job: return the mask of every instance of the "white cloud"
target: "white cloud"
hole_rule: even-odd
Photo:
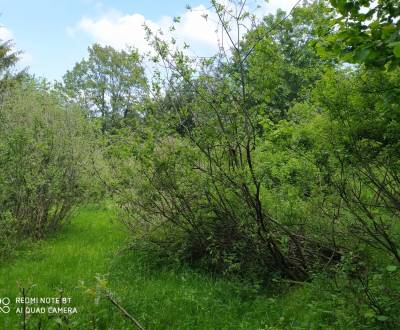
[[[145,37],[144,23],[154,31],[162,30],[165,37],[169,39],[172,35],[176,40],[178,45],[182,46],[185,41],[197,55],[203,56],[212,54],[218,49],[221,33],[218,34],[215,32],[218,27],[216,14],[212,12],[202,5],[200,5],[189,11],[184,12],[181,16],[180,24],[175,24],[176,31],[170,32],[169,29],[173,22],[173,18],[169,16],[164,16],[159,21],[154,21],[147,19],[141,14],[137,13],[129,14],[124,14],[114,10],[110,10],[97,18],[84,17],[73,27],[67,27],[67,33],[71,38],[83,32],[90,36],[94,42],[97,42],[103,45],[109,45],[121,50],[127,46],[133,46],[139,49],[140,52],[146,52],[150,50]],[[273,13],[279,8],[289,11],[297,1],[295,0],[270,0],[262,9],[257,11],[260,15],[264,15],[268,13]],[[207,15],[208,19],[204,20],[204,15]],[[225,44],[227,39],[225,35]]]
[[[73,27],[67,27],[67,34],[72,37],[81,32],[87,33],[94,41],[104,45],[109,45],[119,49],[125,48],[127,46],[133,46],[137,48],[142,52],[151,50],[146,40],[145,30],[143,25],[145,24],[155,32],[161,30],[170,38],[172,34],[177,41],[181,46],[185,42],[198,48],[216,49],[217,45],[217,38],[215,32],[216,25],[210,21],[206,22],[202,15],[206,13],[210,14],[204,6],[200,6],[191,11],[185,12],[181,17],[181,22],[175,25],[176,29],[173,33],[167,32],[173,23],[173,17],[165,16],[158,21],[149,20],[139,13],[130,14],[125,14],[115,11],[111,11],[97,19],[88,17],[84,17]]]
[[[144,16],[140,14],[124,15],[112,14],[114,15],[109,15],[98,20],[94,20],[89,18],[84,18],[79,22],[78,29],[86,32],[92,36],[94,40],[102,44],[110,45],[116,48],[124,48],[127,46],[134,46],[142,51],[147,51],[148,49],[147,41],[145,39],[145,31],[143,25],[143,23],[155,29],[158,27],[152,21],[146,20]]]
[[[13,39],[13,34],[11,30],[3,26],[0,26],[0,40],[3,41],[7,41]]]

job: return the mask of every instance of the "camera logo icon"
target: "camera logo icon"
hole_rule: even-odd
[[[0,313],[3,313],[8,314],[10,311],[10,299],[7,297],[4,297],[0,298]]]

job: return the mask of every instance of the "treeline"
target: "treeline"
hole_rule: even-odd
[[[399,5],[394,1],[321,1],[294,8],[290,14],[280,11],[257,22],[243,1],[226,5],[211,1],[222,32],[220,52],[209,58],[195,58],[188,49],[180,50],[174,41],[146,29],[153,52],[146,59],[134,49],[120,51],[98,45],[89,48],[89,56],[64,75],[63,81],[51,88],[27,78],[18,77],[19,82],[2,92],[0,146],[0,218],[7,237],[13,232],[37,238],[64,219],[71,207],[93,191],[107,189],[122,209],[121,219],[132,232],[134,247],[154,250],[159,257],[186,263],[219,274],[224,274],[267,286],[282,279],[296,284],[325,276],[343,311],[349,306],[357,313],[353,317],[361,323],[394,327],[398,319],[400,288],[400,225],[400,46]],[[146,77],[144,63],[151,61],[158,66],[151,78]]]

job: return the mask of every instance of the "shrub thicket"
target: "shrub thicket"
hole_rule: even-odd
[[[89,127],[80,113],[72,107],[66,107],[61,104],[57,95],[50,91],[42,84],[30,81],[26,81],[17,88],[13,88],[1,102],[0,113],[0,212],[2,252],[9,251],[12,243],[25,238],[40,239],[49,232],[56,230],[66,218],[74,205],[83,199],[87,182],[85,172],[88,168],[89,162],[89,143],[91,136]]]

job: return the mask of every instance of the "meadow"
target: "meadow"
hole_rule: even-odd
[[[230,281],[175,264],[161,264],[146,252],[129,249],[126,240],[128,236],[123,226],[118,222],[115,207],[109,203],[83,205],[75,211],[69,224],[51,238],[21,248],[17,257],[4,263],[0,269],[0,296],[10,298],[12,310],[8,315],[0,314],[0,329],[23,329],[24,315],[15,313],[15,297],[22,297],[22,287],[27,291],[26,297],[71,297],[69,306],[77,308],[77,314],[27,314],[25,321],[28,329],[134,329],[133,324],[105,298],[96,299],[96,289],[99,281],[106,279],[106,286],[115,296],[123,307],[138,320],[145,329],[317,329],[343,329],[340,324],[347,321],[345,315],[335,314],[335,301],[330,299],[324,291],[314,294],[320,289],[316,283],[312,286],[304,284],[287,291],[284,295],[259,289],[234,280]],[[30,307],[41,306],[47,307],[52,304],[35,304]],[[351,324],[345,327],[351,329]]]

